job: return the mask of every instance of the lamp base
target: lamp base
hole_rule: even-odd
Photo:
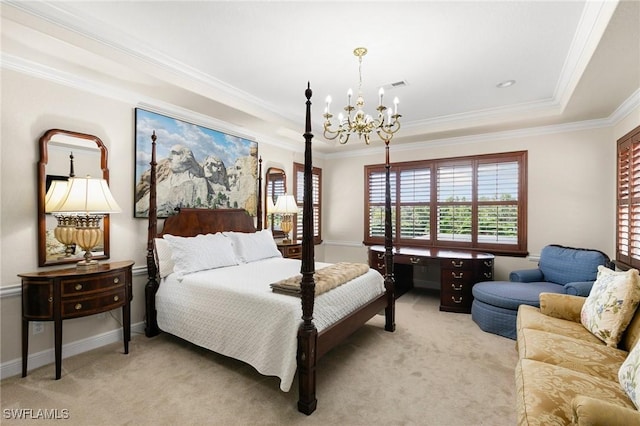
[[[97,260],[85,260],[81,261],[76,264],[76,268],[80,270],[86,270],[93,269],[97,268],[99,264]]]

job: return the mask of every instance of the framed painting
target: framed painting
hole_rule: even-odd
[[[158,218],[164,218],[173,214],[176,208],[243,208],[255,217],[257,208],[258,152],[257,142],[197,125],[142,109],[136,107],[135,112],[135,159],[134,218],[148,218],[149,204],[149,190],[152,132],[156,132],[157,192]]]

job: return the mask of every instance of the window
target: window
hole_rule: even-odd
[[[312,169],[312,183],[313,205],[313,220],[314,244],[319,244],[322,242],[321,235],[321,198],[322,178],[321,180],[322,170],[314,166]],[[294,163],[294,173],[293,182],[295,190],[295,196],[299,211],[297,215],[297,223],[293,237],[295,239],[301,239],[303,234],[302,229],[302,212],[304,200],[304,165],[299,163]]]
[[[393,239],[394,244],[446,248],[465,248],[483,250],[501,254],[526,255],[526,176],[527,152],[516,152],[447,159],[418,161],[392,164],[390,169]],[[384,238],[385,166],[380,165],[365,166],[365,244],[383,244]]]
[[[617,178],[616,235],[616,261],[625,266],[636,268],[640,267],[640,126],[618,140],[617,157]]]

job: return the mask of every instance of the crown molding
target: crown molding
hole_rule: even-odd
[[[427,146],[433,147],[470,144],[501,140],[553,134],[609,127],[613,127],[635,110],[640,107],[640,87],[628,98],[607,118],[590,120],[554,125],[533,127],[507,131],[487,133],[474,135],[415,142],[403,144],[397,144],[393,146],[394,151],[399,152],[423,149]],[[326,159],[361,157],[384,152],[384,147],[368,147],[359,149],[325,154]]]

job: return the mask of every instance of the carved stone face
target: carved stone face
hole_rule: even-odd
[[[171,170],[175,173],[180,173],[191,170],[195,176],[201,176],[201,170],[200,166],[195,159],[191,150],[180,145],[174,145],[171,149],[168,159],[170,160],[171,166]]]
[[[225,165],[221,160],[216,157],[210,156],[205,159],[203,166],[205,178],[214,183],[225,184],[226,186],[227,180],[227,171]]]

